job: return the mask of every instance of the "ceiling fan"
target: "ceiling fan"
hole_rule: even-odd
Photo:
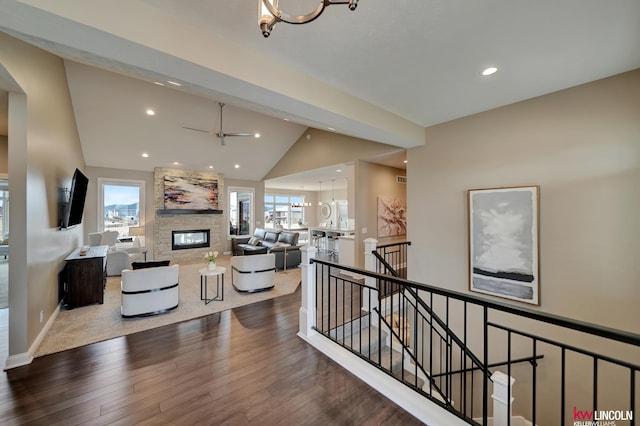
[[[221,145],[224,146],[226,145],[226,137],[252,137],[259,138],[261,134],[257,133],[253,133],[231,132],[227,133],[223,131],[222,119],[223,108],[225,104],[220,102],[219,104],[220,110],[220,123],[219,132],[215,133],[211,131],[195,128],[183,126],[184,129],[196,131],[204,133],[213,134],[221,140]]]

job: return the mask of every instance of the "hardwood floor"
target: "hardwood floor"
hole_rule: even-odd
[[[8,371],[0,376],[0,424],[5,425],[27,424],[31,425],[78,424],[105,425],[209,424],[348,425],[372,424],[401,425],[421,424],[418,420],[334,363],[297,336],[300,289],[296,293],[186,322],[167,326],[35,359],[32,364]]]

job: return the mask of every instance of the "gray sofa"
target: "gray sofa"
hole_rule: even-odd
[[[266,230],[262,228],[256,228],[252,237],[237,237],[232,239],[232,247],[233,255],[236,256],[272,253],[275,255],[275,265],[278,270],[284,269],[285,265],[285,253],[286,255],[286,265],[287,269],[297,267],[301,261],[300,245],[298,245],[299,234],[295,232],[291,232],[274,230]]]

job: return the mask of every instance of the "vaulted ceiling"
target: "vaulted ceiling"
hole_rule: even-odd
[[[332,6],[314,23],[296,26],[279,23],[269,38],[264,40],[257,26],[257,0],[128,0],[94,1],[0,0],[0,29],[65,58],[70,89],[87,165],[147,170],[177,162],[190,169],[214,168],[232,178],[260,180],[309,126],[406,148],[425,144],[424,128],[432,125],[545,94],[640,67],[640,3],[636,0],[540,0],[536,1],[488,0],[473,2],[466,0],[362,0],[353,13],[344,6]],[[218,102],[226,102],[224,131],[261,132],[261,139],[236,138],[223,147],[213,135],[182,129],[186,126],[218,131]],[[314,8],[319,0],[280,0],[281,7],[303,13]],[[481,75],[482,69],[495,65],[499,71],[488,78]],[[143,115],[147,107],[157,110],[154,118]],[[141,152],[149,152],[150,158],[140,158]]]

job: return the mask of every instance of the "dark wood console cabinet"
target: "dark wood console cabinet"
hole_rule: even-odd
[[[106,282],[106,263],[108,246],[94,246],[89,248],[88,252],[82,256],[80,254],[80,248],[76,249],[65,259],[66,263],[65,267],[66,271],[66,305],[69,309],[88,305],[98,303],[102,304],[104,300],[104,290]]]

